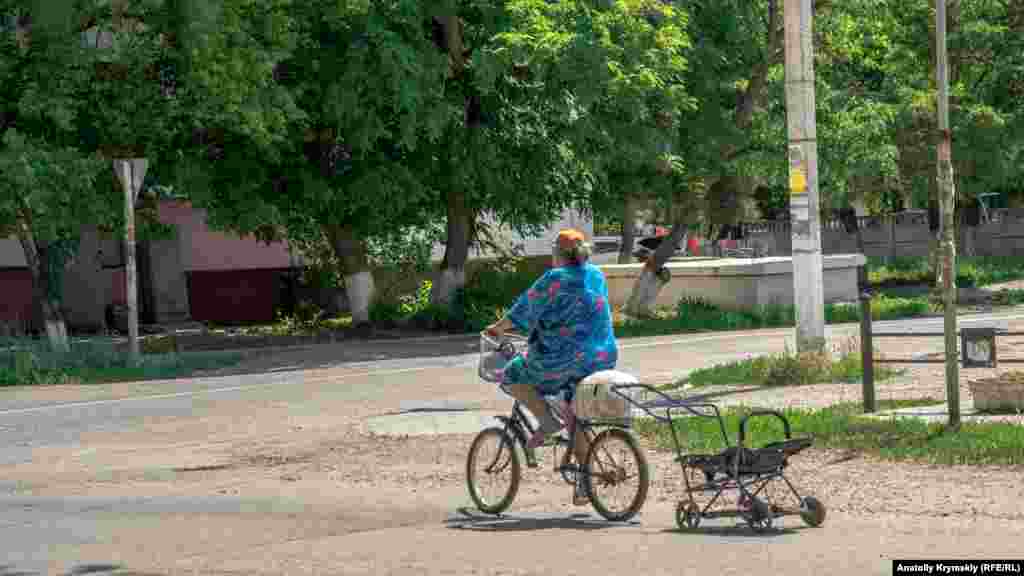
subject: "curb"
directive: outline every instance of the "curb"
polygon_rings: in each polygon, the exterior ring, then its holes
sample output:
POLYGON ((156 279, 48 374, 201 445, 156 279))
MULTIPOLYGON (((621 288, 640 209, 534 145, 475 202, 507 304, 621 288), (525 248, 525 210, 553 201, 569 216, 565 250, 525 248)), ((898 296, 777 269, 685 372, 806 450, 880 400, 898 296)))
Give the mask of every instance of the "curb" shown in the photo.
MULTIPOLYGON (((467 334, 448 334, 402 338, 343 339, 330 342, 314 342, 277 346, 254 346, 250 347, 182 350, 187 353, 216 352, 234 353, 265 352, 282 352, 302 350, 321 346, 354 343, 358 345, 367 345, 440 343, 462 340, 474 340, 479 337, 475 332, 467 334)), ((757 336, 773 336, 792 333, 793 327, 779 327, 740 331, 714 331, 671 334, 651 336, 618 337, 621 349, 639 348, 682 343, 690 340, 701 341, 757 336)), ((1020 320, 1024 318, 1024 306, 1007 307, 1003 314, 998 313, 976 312, 957 315, 958 321, 971 321, 980 316, 987 316, 986 320, 992 322, 1020 320)), ((938 322, 942 316, 920 316, 912 318, 877 321, 873 322, 875 328, 905 322, 938 322)), ((842 329, 847 329, 860 325, 856 322, 831 324, 825 326, 842 329)))
POLYGON ((475 340, 479 337, 474 334, 456 334, 450 335, 427 336, 406 338, 352 339, 341 339, 333 341, 319 342, 314 342, 276 346, 253 346, 233 348, 193 349, 184 349, 182 353, 201 353, 218 352, 241 353, 253 353, 294 351, 314 348, 320 346, 326 346, 346 344, 367 345, 412 343, 436 343, 452 341, 462 339, 470 339, 475 340))

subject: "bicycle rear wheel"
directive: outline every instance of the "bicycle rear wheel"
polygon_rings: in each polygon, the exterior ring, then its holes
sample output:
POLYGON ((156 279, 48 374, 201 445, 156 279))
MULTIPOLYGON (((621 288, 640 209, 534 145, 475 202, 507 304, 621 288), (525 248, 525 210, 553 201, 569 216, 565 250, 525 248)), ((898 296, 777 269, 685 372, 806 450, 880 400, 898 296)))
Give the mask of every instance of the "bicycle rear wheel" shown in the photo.
POLYGON ((491 514, 500 514, 511 505, 517 493, 521 477, 521 470, 519 457, 512 439, 501 427, 491 427, 480 432, 472 442, 467 458, 466 469, 468 490, 473 501, 480 511, 491 514))
POLYGON ((633 436, 624 429, 612 428, 599 433, 588 451, 585 480, 592 505, 601 516, 610 521, 627 521, 637 514, 645 502, 649 486, 649 475, 648 462, 633 436))

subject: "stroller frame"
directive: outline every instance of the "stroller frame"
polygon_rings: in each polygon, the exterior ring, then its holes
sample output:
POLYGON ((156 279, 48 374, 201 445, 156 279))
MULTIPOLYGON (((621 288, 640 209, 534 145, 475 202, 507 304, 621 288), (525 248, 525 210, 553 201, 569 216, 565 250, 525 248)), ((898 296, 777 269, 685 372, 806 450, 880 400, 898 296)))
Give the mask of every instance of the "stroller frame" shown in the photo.
POLYGON ((789 464, 788 459, 812 445, 814 440, 810 436, 793 438, 789 420, 777 410, 756 409, 741 417, 736 444, 731 446, 722 414, 715 404, 696 398, 674 398, 646 384, 622 385, 616 388, 638 388, 655 396, 654 401, 632 402, 656 421, 669 426, 676 454, 675 461, 680 463, 686 488, 686 498, 678 503, 676 509, 676 522, 680 529, 693 529, 698 527, 702 519, 741 517, 754 531, 761 532, 772 528, 776 518, 798 514, 807 526, 818 527, 825 521, 826 507, 814 496, 802 496, 786 476, 784 470, 789 464), (717 454, 684 454, 684 450, 674 424, 674 417, 716 418, 725 449, 717 454), (774 417, 782 422, 785 438, 758 448, 748 447, 746 428, 749 420, 760 417, 774 417), (770 504, 758 496, 770 482, 781 479, 799 504, 799 507, 786 507, 770 504), (735 509, 712 511, 712 506, 721 499, 725 491, 738 491, 738 502, 735 509), (702 508, 693 497, 700 492, 712 494, 709 502, 702 508), (703 474, 704 482, 693 484, 688 473, 692 470, 698 470, 703 474))

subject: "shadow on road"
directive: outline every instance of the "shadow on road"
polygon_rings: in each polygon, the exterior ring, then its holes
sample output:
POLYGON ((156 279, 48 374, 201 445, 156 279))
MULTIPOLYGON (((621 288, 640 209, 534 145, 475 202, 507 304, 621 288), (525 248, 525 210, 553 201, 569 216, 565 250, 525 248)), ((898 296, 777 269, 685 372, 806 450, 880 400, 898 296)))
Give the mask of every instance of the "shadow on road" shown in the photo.
MULTIPOLYGON (((69 571, 62 574, 59 576, 88 576, 92 575, 105 576, 161 576, 154 573, 146 573, 134 571, 125 571, 121 565, 111 564, 97 564, 85 564, 74 567, 69 571)), ((0 576, 42 576, 42 573, 35 571, 25 571, 17 569, 10 565, 0 565, 0 576)))
POLYGON ((354 340, 315 344, 294 348, 241 349, 234 351, 242 356, 240 364, 204 372, 201 376, 222 376, 354 367, 365 364, 379 365, 389 361, 405 361, 412 360, 457 362, 459 356, 479 354, 479 338, 474 335, 452 339, 429 341, 378 340, 358 341, 354 340))
POLYGON ((449 528, 487 532, 505 532, 551 530, 576 530, 587 531, 607 529, 621 527, 638 527, 640 522, 610 522, 593 517, 588 514, 575 514, 568 516, 538 516, 480 515, 462 507, 458 511, 461 516, 447 519, 445 523, 449 528))
POLYGON ((681 529, 677 528, 664 530, 664 532, 685 535, 731 537, 754 538, 773 538, 781 536, 796 534, 806 528, 776 528, 770 529, 760 532, 755 531, 745 524, 706 526, 694 528, 681 529))
POLYGON ((30 571, 23 571, 19 570, 12 566, 8 565, 0 565, 0 576, 41 576, 40 572, 30 571))

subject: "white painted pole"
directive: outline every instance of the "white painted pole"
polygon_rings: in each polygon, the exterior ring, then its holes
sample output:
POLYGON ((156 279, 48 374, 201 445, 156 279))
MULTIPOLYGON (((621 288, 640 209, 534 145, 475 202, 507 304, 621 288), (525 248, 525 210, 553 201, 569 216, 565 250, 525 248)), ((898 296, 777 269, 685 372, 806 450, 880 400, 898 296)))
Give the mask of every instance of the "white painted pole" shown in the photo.
POLYGON ((124 192, 126 228, 125 235, 126 302, 128 313, 129 346, 131 362, 137 366, 139 359, 137 285, 136 252, 134 204, 142 184, 148 164, 146 159, 131 159, 129 160, 114 160, 114 169, 119 178, 124 192))
POLYGON ((823 262, 821 244, 817 154, 812 29, 813 9, 811 0, 785 0, 784 11, 785 43, 785 82, 790 171, 793 276, 796 313, 796 338, 798 351, 821 349, 825 345, 824 325, 823 262))

